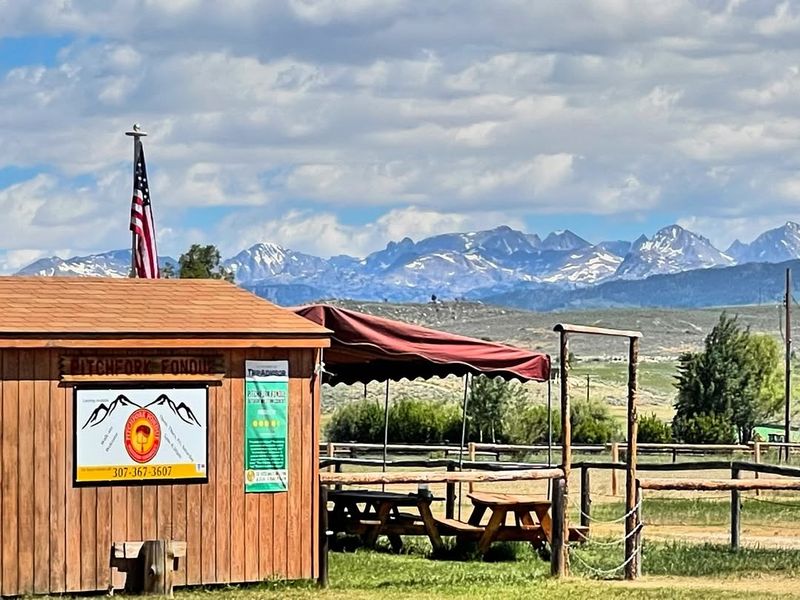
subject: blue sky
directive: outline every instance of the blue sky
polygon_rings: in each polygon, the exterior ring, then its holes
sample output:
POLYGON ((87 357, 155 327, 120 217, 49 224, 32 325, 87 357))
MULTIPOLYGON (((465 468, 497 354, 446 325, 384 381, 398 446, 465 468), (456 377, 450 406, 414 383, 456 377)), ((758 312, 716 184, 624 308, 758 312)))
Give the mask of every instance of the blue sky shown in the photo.
POLYGON ((800 217, 800 4, 778 0, 611 0, 543 2, 520 0, 304 0, 219 2, 134 0, 70 2, 0 3, 0 272, 12 272, 41 256, 83 254, 127 246, 131 179, 130 142, 122 133, 137 121, 150 133, 145 142, 161 253, 176 255, 193 243, 216 243, 227 256, 261 240, 312 253, 365 255, 396 239, 509 225, 541 234, 566 227, 592 241, 635 238, 676 222, 706 236, 723 249, 736 238, 749 241, 762 231, 800 217))

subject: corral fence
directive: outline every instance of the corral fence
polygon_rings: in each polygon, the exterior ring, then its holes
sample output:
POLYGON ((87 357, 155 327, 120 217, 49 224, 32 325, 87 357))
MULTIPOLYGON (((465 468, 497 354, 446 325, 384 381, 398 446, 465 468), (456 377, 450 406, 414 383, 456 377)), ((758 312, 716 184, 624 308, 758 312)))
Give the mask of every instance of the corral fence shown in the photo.
MULTIPOLYGON (((423 456, 431 460, 441 459, 445 461, 457 456, 465 456, 464 465, 470 464, 472 468, 480 468, 479 464, 503 463, 538 464, 523 459, 531 455, 548 455, 547 465, 553 465, 553 455, 561 453, 560 445, 499 444, 471 442, 463 448, 456 445, 440 444, 388 444, 387 451, 397 456, 423 456)), ((800 443, 757 442, 745 444, 723 444, 641 443, 637 444, 639 455, 670 456, 673 464, 678 464, 678 459, 685 456, 698 457, 725 455, 739 455, 751 457, 751 462, 758 464, 774 458, 778 462, 783 461, 785 454, 795 455, 800 454, 800 443)), ((322 442, 320 446, 320 464, 330 471, 340 472, 343 465, 383 466, 383 460, 369 460, 372 455, 382 455, 384 444, 351 442, 322 442)), ((586 455, 595 455, 608 458, 608 463, 620 464, 628 448, 624 442, 614 442, 604 444, 572 445, 572 453, 586 455)), ((613 468, 611 472, 611 495, 617 495, 619 485, 617 469, 613 468)), ((440 468, 446 467, 446 462, 430 463, 429 469, 435 464, 440 468)), ((398 466, 397 461, 388 461, 386 466, 398 466)))
MULTIPOLYGON (((456 486, 467 483, 549 480, 555 483, 565 475, 560 468, 539 463, 457 460, 445 458, 394 459, 385 463, 392 471, 341 472, 343 466, 381 467, 385 462, 381 459, 322 456, 320 460, 320 468, 332 468, 334 472, 320 473, 320 480, 324 487, 331 486, 338 489, 343 485, 420 483, 446 483, 445 510, 446 518, 453 518, 457 499, 456 486)), ((730 472, 730 479, 651 477, 637 479, 636 488, 635 526, 633 540, 638 556, 635 562, 638 576, 640 572, 644 521, 642 511, 644 491, 730 491, 730 546, 734 551, 740 547, 741 531, 741 492, 767 490, 800 490, 800 467, 784 466, 737 460, 703 460, 698 461, 671 463, 639 463, 638 471, 644 473, 704 472, 726 470, 730 472), (779 476, 792 479, 758 479, 759 475, 779 476), (742 473, 754 474, 754 479, 742 479, 742 473)), ((597 461, 577 461, 571 465, 580 475, 578 512, 581 527, 590 527, 592 520, 591 471, 624 471, 627 466, 625 462, 597 461)), ((557 493, 557 485, 547 487, 550 493, 557 493)), ((716 452, 730 450, 722 446, 714 446, 716 452)))

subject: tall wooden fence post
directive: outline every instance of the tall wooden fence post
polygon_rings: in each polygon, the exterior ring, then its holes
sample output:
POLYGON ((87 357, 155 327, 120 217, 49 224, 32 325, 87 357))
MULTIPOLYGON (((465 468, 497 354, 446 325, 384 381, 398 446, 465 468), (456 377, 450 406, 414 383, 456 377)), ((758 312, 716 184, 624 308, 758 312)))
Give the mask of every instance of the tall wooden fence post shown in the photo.
MULTIPOLYGON (((741 502, 739 490, 732 489, 730 493, 731 497, 731 529, 730 542, 732 550, 738 550, 740 546, 740 536, 741 532, 740 519, 741 502)), ((731 468, 731 475, 732 479, 740 479, 740 469, 735 466, 731 468)))
POLYGON ((319 542, 318 546, 319 550, 319 555, 318 559, 319 565, 318 585, 323 588, 327 588, 329 579, 328 564, 329 541, 328 528, 328 486, 320 483, 319 494, 319 542))
POLYGON ((562 330, 560 334, 560 360, 561 430, 561 467, 564 475, 558 487, 559 494, 553 498, 552 505, 557 516, 554 524, 552 553, 558 555, 557 560, 550 565, 554 576, 563 577, 569 575, 568 538, 569 529, 568 518, 569 480, 571 470, 572 456, 572 442, 570 400, 569 393, 569 337, 567 332, 562 330))
POLYGON ((581 511, 580 520, 581 526, 586 527, 590 526, 591 502, 590 475, 590 471, 588 467, 583 466, 580 471, 581 475, 581 511))

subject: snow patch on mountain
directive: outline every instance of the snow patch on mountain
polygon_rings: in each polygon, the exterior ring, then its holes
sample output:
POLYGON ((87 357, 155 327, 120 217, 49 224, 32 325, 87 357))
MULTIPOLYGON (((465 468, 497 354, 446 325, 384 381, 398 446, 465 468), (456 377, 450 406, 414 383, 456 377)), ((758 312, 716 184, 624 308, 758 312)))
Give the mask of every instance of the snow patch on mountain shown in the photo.
POLYGON ((567 283, 577 285, 589 285, 597 283, 613 276, 623 261, 622 257, 606 251, 598 245, 587 249, 570 253, 568 257, 554 273, 540 278, 540 282, 551 283, 567 283))
POLYGON ((764 232, 749 244, 744 244, 736 240, 731 246, 728 251, 738 263, 759 262, 780 262, 800 258, 800 224, 791 221, 780 227, 764 232))
POLYGON ((643 236, 636 241, 616 272, 616 277, 623 279, 641 279, 657 274, 669 274, 689 270, 731 265, 735 262, 733 258, 716 249, 707 238, 695 234, 677 225, 671 225, 660 230, 650 239, 643 236))
MULTIPOLYGON (((131 267, 131 249, 125 249, 63 259, 56 256, 40 259, 25 267, 15 274, 19 275, 46 276, 97 277, 129 277, 131 267)), ((170 257, 159 257, 159 263, 162 268, 166 265, 176 266, 176 260, 170 257)))

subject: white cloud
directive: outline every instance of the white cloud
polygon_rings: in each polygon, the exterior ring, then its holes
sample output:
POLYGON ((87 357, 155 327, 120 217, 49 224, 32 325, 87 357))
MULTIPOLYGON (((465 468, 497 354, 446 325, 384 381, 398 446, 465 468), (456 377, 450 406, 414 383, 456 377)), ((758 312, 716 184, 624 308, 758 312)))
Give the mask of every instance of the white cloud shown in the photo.
POLYGON ((760 33, 766 36, 775 36, 793 33, 800 33, 800 16, 793 7, 792 3, 785 1, 778 4, 775 8, 774 13, 757 21, 756 24, 756 30, 760 33))
POLYGON ((609 186, 598 190, 596 197, 597 204, 596 208, 598 213, 615 214, 626 212, 635 212, 644 213, 656 206, 660 195, 660 189, 656 186, 644 184, 635 176, 631 174, 615 185, 609 186))
POLYGON ((490 228, 505 224, 516 227, 522 227, 521 220, 505 212, 482 212, 469 214, 441 213, 413 206, 400 209, 393 209, 372 222, 358 225, 342 223, 336 215, 325 212, 292 211, 266 219, 254 213, 235 215, 223 221, 218 230, 223 249, 229 254, 264 240, 269 240, 295 250, 323 256, 346 254, 361 256, 383 248, 389 240, 397 240, 407 237, 417 240, 437 234, 490 228))
POLYGON ((797 111, 800 15, 793 3, 768 0, 762 3, 623 0, 540 2, 471 0, 429 3, 400 0, 323 0, 204 2, 200 0, 84 3, 44 0, 40 2, 0 3, 0 35, 72 35, 73 41, 46 64, 20 64, 0 77, 0 164, 49 173, 0 190, 0 199, 16 226, 0 226, 4 250, 101 249, 124 238, 129 192, 130 140, 121 134, 134 122, 144 123, 154 199, 165 237, 177 252, 193 237, 218 235, 216 221, 248 224, 255 211, 284 215, 297 227, 258 229, 265 238, 274 234, 288 246, 366 249, 396 236, 392 225, 410 215, 423 230, 479 226, 487 208, 508 210, 521 225, 541 214, 562 215, 568 228, 570 215, 644 216, 651 211, 707 218, 784 213, 797 192, 793 176, 800 168, 800 116, 797 111), (358 207, 368 210, 364 225, 345 225, 337 215, 358 207), (206 222, 185 219, 193 211, 214 213, 206 222), (324 212, 307 213, 311 204, 324 212))
POLYGON ((759 235, 767 230, 781 227, 788 221, 798 221, 797 214, 792 212, 788 212, 781 215, 772 215, 761 217, 699 217, 693 216, 679 219, 678 224, 692 231, 701 232, 718 248, 725 251, 735 239, 745 243, 750 243, 759 235))
POLYGON ((18 250, 0 251, 0 274, 7 274, 14 273, 45 255, 41 250, 33 249, 22 249, 18 250))

